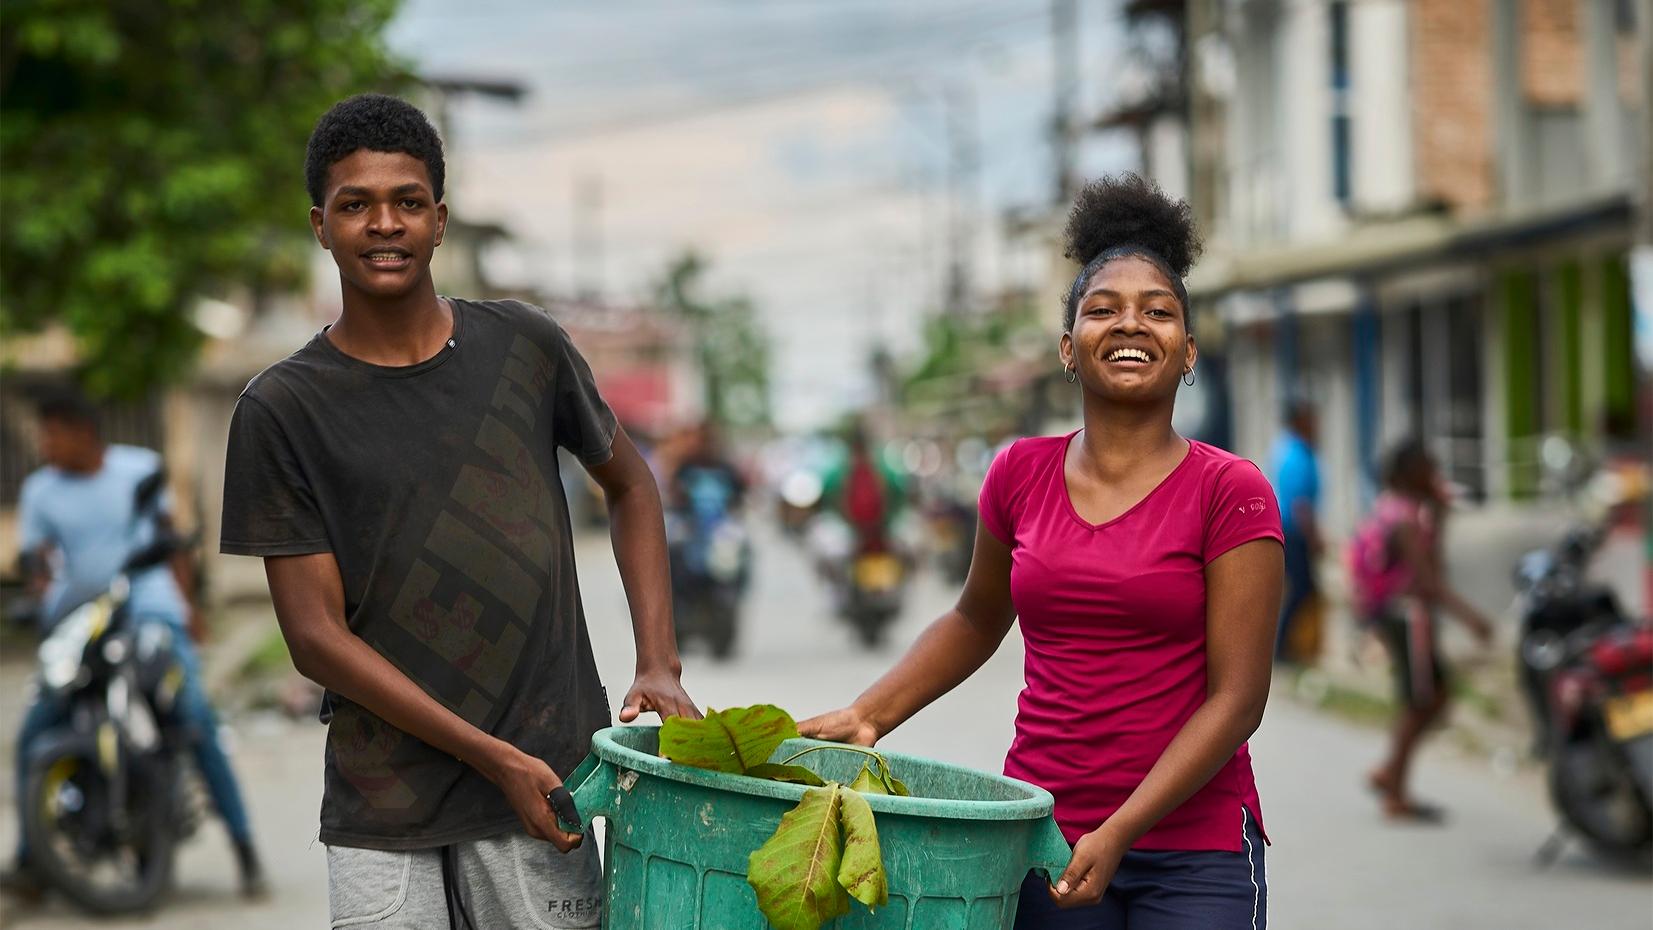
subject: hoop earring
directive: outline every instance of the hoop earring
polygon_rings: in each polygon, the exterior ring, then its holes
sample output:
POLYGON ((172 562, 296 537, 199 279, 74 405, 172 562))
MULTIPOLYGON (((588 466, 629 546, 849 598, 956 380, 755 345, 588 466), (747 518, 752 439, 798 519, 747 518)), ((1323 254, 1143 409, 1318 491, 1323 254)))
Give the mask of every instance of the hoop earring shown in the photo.
POLYGON ((1194 385, 1196 376, 1193 368, 1190 369, 1186 370, 1182 380, 1185 385, 1190 387, 1194 385))
POLYGON ((1068 368, 1066 371, 1065 378, 1066 382, 1070 384, 1075 383, 1077 376, 1076 369, 1068 368))

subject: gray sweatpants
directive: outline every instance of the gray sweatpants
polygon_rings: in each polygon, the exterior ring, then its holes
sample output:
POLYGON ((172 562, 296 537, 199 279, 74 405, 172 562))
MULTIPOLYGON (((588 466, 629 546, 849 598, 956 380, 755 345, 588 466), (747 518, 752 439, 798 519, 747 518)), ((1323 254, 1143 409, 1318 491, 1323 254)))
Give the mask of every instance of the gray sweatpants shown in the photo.
MULTIPOLYGON (((539 928, 543 930, 570 930, 600 927, 602 916, 602 877, 594 837, 588 836, 580 848, 564 856, 554 846, 518 831, 480 840, 458 843, 451 846, 458 897, 476 930, 503 928, 539 928)), ((327 847, 331 927, 392 928, 418 930, 449 928, 449 908, 445 890, 442 848, 395 852, 331 846, 327 847)))

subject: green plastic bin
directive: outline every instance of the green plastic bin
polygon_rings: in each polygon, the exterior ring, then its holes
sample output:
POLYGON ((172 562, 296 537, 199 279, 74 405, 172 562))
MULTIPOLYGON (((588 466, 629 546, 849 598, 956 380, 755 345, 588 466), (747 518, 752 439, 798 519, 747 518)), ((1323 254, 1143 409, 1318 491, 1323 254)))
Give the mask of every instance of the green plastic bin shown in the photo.
MULTIPOLYGON (((657 756, 658 727, 611 727, 594 734, 592 752, 566 781, 583 816, 608 818, 605 846, 606 928, 621 930, 762 930, 767 927, 746 876, 749 855, 766 841, 806 788, 676 765, 657 756)), ((1053 800, 1049 792, 1025 782, 898 753, 883 752, 898 777, 910 787, 915 797, 868 796, 877 822, 890 893, 890 903, 873 913, 853 902, 851 913, 826 925, 837 930, 1001 930, 1012 926, 1020 887, 1030 868, 1060 875, 1072 853, 1051 816, 1053 800)), ((828 780, 849 784, 867 758, 852 751, 821 751, 798 760, 828 780)), ((798 739, 784 744, 770 761, 781 760, 820 741, 798 739)))

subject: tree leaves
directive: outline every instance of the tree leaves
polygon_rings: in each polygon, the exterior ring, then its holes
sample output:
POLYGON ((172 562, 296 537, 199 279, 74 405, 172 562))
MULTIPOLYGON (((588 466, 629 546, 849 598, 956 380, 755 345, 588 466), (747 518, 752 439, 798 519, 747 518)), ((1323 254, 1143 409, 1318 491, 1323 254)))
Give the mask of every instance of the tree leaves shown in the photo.
POLYGON ((674 716, 665 720, 660 732, 660 755, 674 762, 719 772, 747 774, 750 769, 766 762, 783 741, 799 736, 794 720, 785 711, 772 705, 755 706, 718 711, 709 709, 703 720, 696 721, 674 716))
POLYGON ((836 882, 850 895, 871 909, 888 904, 888 886, 873 811, 865 798, 855 790, 843 790, 840 806, 840 822, 843 851, 836 882))
POLYGON ((407 74, 382 41, 397 0, 297 0, 212 4, 189 0, 103 0, 94 4, 10 3, 0 37, 0 321, 0 335, 61 323, 75 336, 89 388, 104 394, 135 398, 159 383, 184 376, 203 337, 191 320, 196 298, 244 294, 252 304, 300 285, 312 253, 303 180, 305 141, 321 112, 348 93, 405 86, 407 74))
POLYGON ((824 787, 828 784, 816 772, 801 766, 764 763, 751 768, 744 773, 750 777, 816 787, 824 787))
POLYGON ((774 835, 749 858, 748 881, 756 893, 760 909, 776 930, 817 930, 822 923, 849 912, 849 896, 838 880, 843 862, 844 843, 840 816, 845 790, 839 784, 808 790, 799 805, 784 816, 774 835))
POLYGON ((784 741, 799 736, 791 715, 771 704, 717 711, 709 709, 700 722, 672 716, 663 723, 659 737, 660 755, 677 763, 720 772, 811 786, 798 806, 784 815, 775 833, 749 857, 748 882, 756 892, 761 912, 777 930, 817 930, 823 923, 849 912, 851 897, 871 908, 888 904, 888 886, 873 811, 862 794, 909 796, 908 788, 894 776, 886 759, 876 752, 840 745, 818 745, 792 757, 823 750, 858 751, 870 757, 851 787, 824 781, 817 773, 801 766, 766 761, 784 741))
POLYGON ((910 791, 904 783, 894 777, 885 759, 879 754, 861 768, 860 773, 850 786, 852 790, 865 794, 910 797, 910 791))

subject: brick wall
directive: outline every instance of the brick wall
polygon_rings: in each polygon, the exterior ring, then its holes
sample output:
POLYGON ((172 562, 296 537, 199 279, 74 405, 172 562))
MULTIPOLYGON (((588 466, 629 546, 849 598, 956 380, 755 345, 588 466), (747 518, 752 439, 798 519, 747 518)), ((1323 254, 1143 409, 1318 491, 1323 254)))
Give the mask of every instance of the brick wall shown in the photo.
POLYGON ((1474 213, 1488 208, 1494 196, 1494 135, 1492 116, 1491 0, 1414 0, 1411 9, 1411 79, 1413 100, 1414 154, 1419 199, 1444 203, 1457 213, 1474 213))
POLYGON ((1521 0, 1522 62, 1522 90, 1528 103, 1549 107, 1578 105, 1585 97, 1585 79, 1582 48, 1580 0, 1521 0))

